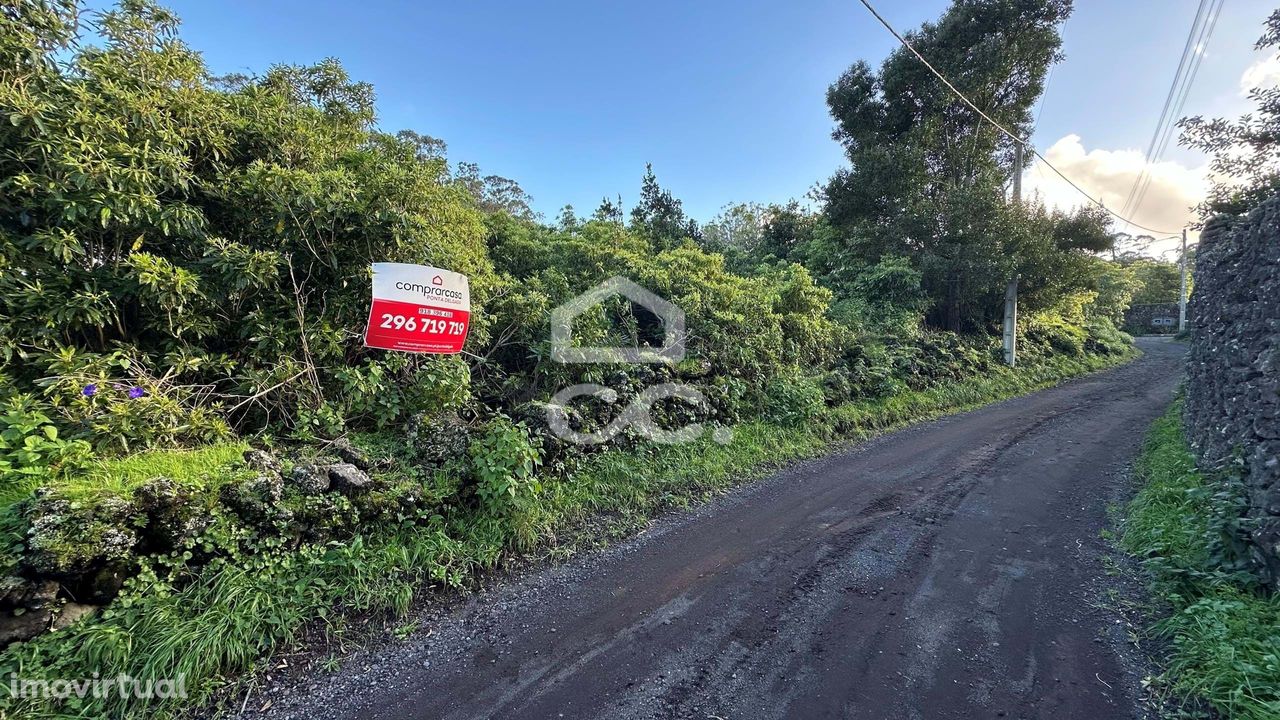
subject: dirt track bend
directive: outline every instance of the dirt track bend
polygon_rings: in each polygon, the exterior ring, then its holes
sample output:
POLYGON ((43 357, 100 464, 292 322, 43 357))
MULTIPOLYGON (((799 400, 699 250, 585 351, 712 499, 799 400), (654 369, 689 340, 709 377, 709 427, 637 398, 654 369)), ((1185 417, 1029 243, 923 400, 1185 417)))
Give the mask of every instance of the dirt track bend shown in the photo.
POLYGON ((1038 393, 904 430, 777 474, 693 512, 664 520, 636 540, 499 587, 428 623, 406 643, 365 652, 338 672, 275 695, 266 716, 310 718, 766 718, 1134 718, 1139 680, 1108 611, 1095 605, 1108 581, 1101 560, 1107 504, 1125 497, 1124 468, 1137 452, 1148 423, 1169 403, 1181 372, 1182 344, 1143 339, 1144 357, 1132 364, 1038 393))

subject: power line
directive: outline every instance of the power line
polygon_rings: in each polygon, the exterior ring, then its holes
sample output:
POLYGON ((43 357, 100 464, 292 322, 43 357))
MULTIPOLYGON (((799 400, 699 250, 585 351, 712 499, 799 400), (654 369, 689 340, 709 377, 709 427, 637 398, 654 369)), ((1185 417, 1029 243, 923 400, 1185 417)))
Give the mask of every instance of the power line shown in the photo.
MULTIPOLYGON (((1189 68, 1189 72, 1177 99, 1172 117, 1180 117, 1206 53, 1207 46, 1211 38, 1225 0, 1218 0, 1216 7, 1211 4, 1209 15, 1196 43, 1197 51, 1189 68)), ((1157 162, 1163 155, 1173 135, 1175 124, 1171 122, 1167 127, 1152 162, 1157 162)), ((1135 200, 1132 210, 1135 214, 1141 206, 1153 178, 1149 172, 1135 200)))
POLYGON ((1047 96, 1047 92, 1051 84, 1054 71, 1056 66, 1051 65, 1048 71, 1048 75, 1042 89, 1035 120, 1035 125, 1038 126, 1044 108, 1045 100, 1047 96))
POLYGON ((1169 117, 1169 111, 1174 99, 1179 93, 1179 87, 1185 78, 1184 73, 1188 59, 1196 47, 1195 42, 1197 28, 1201 28, 1201 22, 1206 6, 1212 0, 1200 0, 1192 25, 1189 30, 1179 62, 1154 130, 1147 150, 1144 156, 1144 163, 1142 171, 1135 178, 1120 212, 1127 214, 1155 156, 1155 149, 1163 135, 1166 123, 1169 117))
MULTIPOLYGON (((1042 115, 1048 92, 1053 78, 1057 63, 1049 65, 1048 73, 1044 84, 1042 88, 1034 123, 1038 127, 1042 115)), ((1063 20, 1062 30, 1065 31, 1068 20, 1063 20)))
POLYGON ((928 69, 954 94, 976 113, 1015 142, 1023 146, 1083 196, 1112 216, 1135 227, 1159 234, 1169 234, 1173 231, 1153 229, 1139 224, 1111 210, 1083 189, 1050 162, 1028 142, 1014 134, 979 108, 961 92, 940 72, 936 69, 901 35, 878 13, 868 0, 859 0, 867 9, 886 29, 928 69))

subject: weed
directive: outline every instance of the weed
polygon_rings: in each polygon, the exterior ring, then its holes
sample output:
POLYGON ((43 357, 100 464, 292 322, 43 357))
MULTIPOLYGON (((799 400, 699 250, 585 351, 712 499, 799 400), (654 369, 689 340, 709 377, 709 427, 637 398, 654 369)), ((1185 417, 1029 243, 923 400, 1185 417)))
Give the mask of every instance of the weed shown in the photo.
POLYGON ((420 626, 420 622, 416 620, 408 622, 400 623, 393 628, 392 633, 397 640, 403 641, 417 632, 420 626))

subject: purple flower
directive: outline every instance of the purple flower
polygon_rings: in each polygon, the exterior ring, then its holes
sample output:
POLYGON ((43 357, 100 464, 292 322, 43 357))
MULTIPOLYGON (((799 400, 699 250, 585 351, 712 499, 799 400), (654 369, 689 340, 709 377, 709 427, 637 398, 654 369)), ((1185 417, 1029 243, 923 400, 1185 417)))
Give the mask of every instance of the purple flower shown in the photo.
POLYGON ((87 397, 93 397, 97 392, 97 384, 91 383, 84 386, 82 390, 82 394, 87 397))
POLYGON ((130 399, 137 399, 143 397, 147 394, 145 390, 138 386, 134 386, 129 389, 127 394, 130 399))

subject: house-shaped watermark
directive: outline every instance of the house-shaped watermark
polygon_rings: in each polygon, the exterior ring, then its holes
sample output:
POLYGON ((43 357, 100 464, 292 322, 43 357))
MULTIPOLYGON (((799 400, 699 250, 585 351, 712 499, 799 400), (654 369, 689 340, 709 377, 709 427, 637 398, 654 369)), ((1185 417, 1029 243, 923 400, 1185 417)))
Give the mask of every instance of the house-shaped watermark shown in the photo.
POLYGON ((669 363, 683 360, 685 352, 685 319, 683 311, 678 307, 626 278, 614 276, 554 309, 551 314, 551 331, 552 359, 562 363, 669 363), (572 345, 572 331, 574 319, 595 306, 614 296, 622 296, 657 316, 664 324, 664 339, 661 348, 633 347, 577 347, 572 345))

